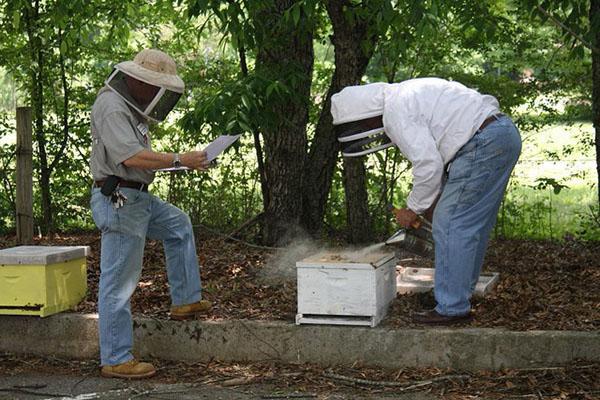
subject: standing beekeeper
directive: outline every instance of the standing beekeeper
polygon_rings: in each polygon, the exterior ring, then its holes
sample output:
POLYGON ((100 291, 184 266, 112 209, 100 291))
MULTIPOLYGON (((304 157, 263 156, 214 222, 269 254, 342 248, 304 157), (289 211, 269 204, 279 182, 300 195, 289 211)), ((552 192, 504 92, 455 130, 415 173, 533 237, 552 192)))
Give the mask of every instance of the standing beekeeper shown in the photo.
POLYGON ((152 376, 156 371, 152 364, 137 361, 132 354, 133 338, 130 299, 139 281, 146 237, 163 241, 166 257, 166 265, 172 303, 171 319, 183 319, 207 312, 211 307, 211 302, 201 299, 201 283, 192 227, 189 217, 179 209, 149 193, 148 188, 154 177, 154 169, 184 166, 197 170, 206 170, 208 164, 205 152, 195 151, 179 154, 152 151, 149 124, 163 121, 184 92, 184 83, 177 74, 176 65, 171 57, 159 50, 148 49, 140 52, 133 60, 117 64, 101 89, 91 110, 91 124, 92 146, 90 165, 94 181, 91 198, 91 207, 94 221, 101 232, 101 270, 98 297, 100 353, 102 369, 101 374, 106 377, 141 378, 152 376))
POLYGON ((493 96, 481 94, 459 83, 436 78, 419 78, 393 84, 379 83, 347 87, 331 97, 331 110, 338 139, 342 143, 344 156, 360 156, 395 145, 412 164, 413 186, 407 200, 407 207, 396 212, 396 221, 404 227, 411 227, 420 216, 433 211, 433 235, 435 246, 435 279, 434 293, 437 304, 434 309, 415 313, 413 317, 414 322, 430 324, 451 324, 469 321, 472 317, 470 299, 481 270, 487 245, 509 178, 521 152, 520 134, 510 118, 500 112, 498 102, 493 96))

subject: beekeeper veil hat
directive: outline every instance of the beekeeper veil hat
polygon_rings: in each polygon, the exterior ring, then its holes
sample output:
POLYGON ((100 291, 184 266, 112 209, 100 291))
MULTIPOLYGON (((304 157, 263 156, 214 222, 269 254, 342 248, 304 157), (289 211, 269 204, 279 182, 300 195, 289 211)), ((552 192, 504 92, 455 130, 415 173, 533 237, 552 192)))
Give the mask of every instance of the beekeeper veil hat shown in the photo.
POLYGON ((138 53, 132 61, 122 62, 116 65, 104 84, 140 113, 150 119, 158 122, 163 121, 176 104, 184 91, 184 82, 177 74, 176 64, 170 56, 160 50, 152 49, 145 49, 138 53), (145 90, 150 94, 146 100, 142 101, 133 96, 127 82, 128 76, 146 84, 145 90))
POLYGON ((384 83, 374 83, 365 85, 347 87, 331 97, 331 111, 333 118, 334 129, 338 139, 343 145, 342 154, 347 157, 355 157, 369 154, 394 145, 385 133, 383 125, 384 91, 388 84, 384 83))

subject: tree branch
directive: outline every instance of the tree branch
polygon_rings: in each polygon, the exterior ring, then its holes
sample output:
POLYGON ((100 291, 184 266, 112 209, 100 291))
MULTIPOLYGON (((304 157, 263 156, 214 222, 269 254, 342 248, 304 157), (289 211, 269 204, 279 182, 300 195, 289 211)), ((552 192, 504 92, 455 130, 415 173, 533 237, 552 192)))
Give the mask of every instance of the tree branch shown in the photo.
MULTIPOLYGON (((59 150, 56 154, 54 159, 49 166, 49 170, 52 172, 56 167, 60 160, 63 156, 68 142, 69 134, 69 123, 68 119, 69 111, 69 94, 70 92, 67 81, 65 63, 63 54, 59 50, 59 63, 61 74, 61 81, 63 89, 63 108, 62 112, 63 126, 63 136, 59 150)), ((59 40, 58 45, 60 49, 63 40, 61 28, 58 33, 59 40)))
POLYGON ((470 375, 448 375, 431 378, 426 380, 409 382, 383 381, 376 381, 345 376, 326 371, 322 375, 328 378, 345 382, 356 384, 375 386, 395 387, 399 387, 398 391, 406 391, 436 383, 441 381, 458 379, 463 380, 469 379, 470 375))
POLYGON ((554 24, 574 37, 581 42, 584 46, 593 51, 600 54, 600 49, 584 39, 581 35, 577 33, 552 15, 549 12, 539 5, 538 4, 537 8, 540 12, 550 19, 554 24))

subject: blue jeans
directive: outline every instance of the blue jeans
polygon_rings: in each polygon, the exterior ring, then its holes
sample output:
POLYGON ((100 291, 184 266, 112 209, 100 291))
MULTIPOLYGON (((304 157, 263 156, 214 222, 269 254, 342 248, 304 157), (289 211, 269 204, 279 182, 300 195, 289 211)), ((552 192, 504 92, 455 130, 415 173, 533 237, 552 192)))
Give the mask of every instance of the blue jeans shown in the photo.
POLYGON ((126 188, 120 189, 128 199, 124 206, 118 209, 114 208, 109 197, 102 195, 99 188, 92 188, 91 207, 94 221, 101 232, 101 271, 98 298, 99 326, 101 365, 115 365, 132 360, 133 332, 130 299, 139 281, 146 237, 163 241, 165 251, 168 281, 173 305, 193 304, 201 299, 201 287, 199 270, 192 227, 189 217, 178 208, 150 194, 136 189, 126 188))
POLYGON ((471 310, 470 299, 479 277, 491 231, 496 221, 497 214, 510 176, 520 154, 521 148, 521 140, 518 130, 509 117, 501 116, 474 135, 458 152, 449 167, 447 179, 433 215, 433 236, 435 244, 435 282, 434 293, 437 304, 436 311, 440 314, 450 316, 464 315, 471 310))

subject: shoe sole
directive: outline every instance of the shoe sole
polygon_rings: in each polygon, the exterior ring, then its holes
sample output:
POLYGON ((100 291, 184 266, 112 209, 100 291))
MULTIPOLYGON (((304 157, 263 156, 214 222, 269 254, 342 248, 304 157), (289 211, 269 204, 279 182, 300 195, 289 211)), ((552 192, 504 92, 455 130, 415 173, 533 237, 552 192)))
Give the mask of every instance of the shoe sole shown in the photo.
POLYGON ((199 316, 203 316, 207 315, 208 311, 201 311, 191 314, 180 314, 176 315, 172 314, 170 315, 170 319, 179 321, 184 320, 191 319, 199 316))
POLYGON ((122 374, 110 372, 107 372, 101 371, 101 376, 107 378, 111 378, 132 379, 142 379, 151 377, 155 375, 157 371, 153 371, 143 374, 139 374, 135 375, 129 374, 122 374))

